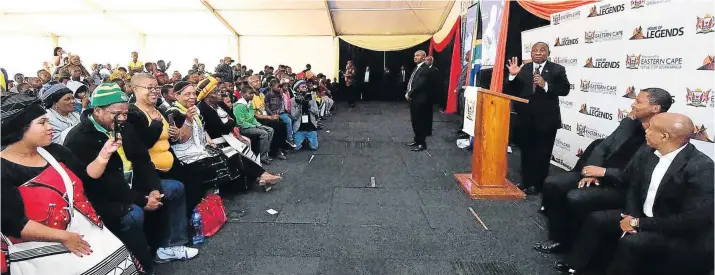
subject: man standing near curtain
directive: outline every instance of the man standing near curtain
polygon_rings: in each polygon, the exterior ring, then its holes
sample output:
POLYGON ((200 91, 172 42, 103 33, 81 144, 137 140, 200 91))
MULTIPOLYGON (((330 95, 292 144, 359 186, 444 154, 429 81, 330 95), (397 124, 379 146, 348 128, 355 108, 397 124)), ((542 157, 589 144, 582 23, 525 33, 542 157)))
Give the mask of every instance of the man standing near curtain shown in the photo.
POLYGON ((414 55, 414 61, 417 65, 412 73, 407 86, 407 92, 404 97, 409 101, 411 121, 414 134, 414 141, 406 145, 413 147, 411 151, 423 151, 427 149, 426 140, 427 136, 431 135, 432 129, 432 118, 433 114, 432 107, 433 103, 431 95, 433 91, 429 91, 434 87, 432 84, 433 71, 425 63, 426 52, 419 50, 414 55))
POLYGON ((537 42, 532 47, 531 55, 532 63, 519 65, 517 57, 513 57, 508 61, 509 80, 504 91, 509 94, 530 100, 528 104, 517 103, 514 107, 521 123, 520 130, 522 139, 519 146, 521 150, 521 170, 522 182, 517 186, 528 194, 535 194, 541 191, 544 180, 548 174, 550 159, 556 135, 557 129, 561 128, 561 120, 558 96, 568 96, 570 87, 565 68, 558 64, 546 61, 551 51, 545 42, 537 42))

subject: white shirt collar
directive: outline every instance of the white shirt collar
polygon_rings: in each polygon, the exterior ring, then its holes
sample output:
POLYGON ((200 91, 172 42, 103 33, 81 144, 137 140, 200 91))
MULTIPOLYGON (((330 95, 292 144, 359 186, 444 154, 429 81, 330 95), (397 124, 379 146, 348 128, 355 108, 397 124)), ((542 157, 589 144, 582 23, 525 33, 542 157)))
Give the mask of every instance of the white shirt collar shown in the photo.
POLYGON ((246 105, 248 105, 248 103, 245 98, 241 97, 237 102, 238 103, 246 105))
POLYGON ((541 66, 542 69, 548 61, 546 59, 544 62, 540 63, 533 62, 531 63, 537 64, 541 66))
POLYGON ((654 154, 660 158, 665 158, 671 161, 675 160, 674 159, 677 155, 680 152, 688 145, 686 144, 671 152, 664 155, 663 155, 657 150, 654 151, 654 154))
POLYGON ((417 68, 421 67, 422 64, 424 64, 424 61, 422 62, 417 65, 417 68))

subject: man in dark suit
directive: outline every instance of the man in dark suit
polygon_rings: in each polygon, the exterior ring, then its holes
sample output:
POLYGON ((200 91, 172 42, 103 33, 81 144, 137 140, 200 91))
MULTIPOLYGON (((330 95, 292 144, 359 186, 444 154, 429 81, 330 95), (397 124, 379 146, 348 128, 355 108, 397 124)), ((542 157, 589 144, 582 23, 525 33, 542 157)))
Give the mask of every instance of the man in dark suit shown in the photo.
MULTIPOLYGON (((646 141, 648 145, 641 148, 618 177, 620 181, 630 183, 624 210, 605 210, 592 213, 585 221, 576 241, 572 252, 567 262, 557 262, 556 269, 572 273, 593 267, 594 258, 604 253, 597 253, 609 244, 617 242, 617 249, 606 273, 615 275, 648 274, 663 270, 645 270, 649 268, 660 269, 674 254, 691 250, 712 252, 712 240, 704 250, 701 243, 713 229, 713 183, 714 169, 712 160, 688 142, 695 128, 692 122, 686 115, 672 113, 663 113, 652 117, 646 130, 646 141)), ((712 266, 701 267, 702 263, 678 266, 679 274, 700 274, 692 271, 701 269, 710 270, 712 266)), ((698 257, 713 259, 713 254, 708 257, 698 257)))
POLYGON ((521 135, 522 139, 520 143, 521 155, 521 170, 522 182, 517 186, 529 194, 534 194, 540 192, 544 180, 548 173, 551 155, 557 130, 561 127, 561 121, 558 97, 568 95, 570 87, 565 68, 558 64, 546 61, 550 53, 547 43, 540 42, 533 44, 531 53, 532 63, 518 65, 518 60, 515 56, 508 62, 509 80, 505 90, 509 94, 530 100, 529 104, 517 103, 514 107, 521 123, 521 135))
POLYGON ((409 101, 411 121, 414 134, 414 140, 406 145, 413 147, 411 151, 422 151, 427 149, 426 140, 427 136, 431 135, 432 129, 432 121, 433 113, 432 108, 433 102, 431 98, 433 85, 432 84, 432 70, 425 63, 426 52, 419 50, 414 55, 414 61, 417 65, 414 70, 409 80, 405 97, 409 101))
POLYGON ((589 155, 581 157, 586 159, 585 166, 571 171, 550 176, 545 179, 542 201, 548 220, 549 237, 552 242, 537 243, 534 247, 537 251, 548 253, 556 253, 568 251, 575 234, 580 227, 581 221, 591 212, 600 210, 621 208, 625 198, 625 192, 628 183, 622 183, 615 180, 614 175, 619 175, 640 146, 645 143, 645 130, 651 118, 660 113, 667 112, 673 102, 671 95, 665 90, 658 88, 648 88, 640 91, 631 106, 632 110, 627 118, 623 119, 617 129, 595 147, 589 155))

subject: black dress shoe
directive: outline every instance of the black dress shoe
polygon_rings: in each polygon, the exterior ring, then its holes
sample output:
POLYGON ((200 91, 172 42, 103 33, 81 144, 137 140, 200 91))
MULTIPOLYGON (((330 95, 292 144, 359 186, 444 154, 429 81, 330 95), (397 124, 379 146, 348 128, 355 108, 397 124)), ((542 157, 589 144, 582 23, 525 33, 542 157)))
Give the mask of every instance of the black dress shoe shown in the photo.
POLYGON ((532 195, 540 193, 540 189, 539 191, 536 187, 533 186, 531 186, 523 190, 527 195, 532 195))
POLYGON ((521 183, 518 184, 516 184, 516 187, 521 190, 524 191, 528 188, 521 183))
POLYGON ((570 273, 569 272, 571 268, 563 261, 557 261, 554 266, 558 271, 566 273, 570 273))
POLYGON ((537 251, 544 253, 561 253, 566 252, 565 246, 558 242, 554 242, 548 241, 550 242, 538 243, 532 247, 537 251))
POLYGON ((410 142, 405 144, 408 146, 416 146, 419 144, 415 142, 410 142))
POLYGON ((419 151, 423 151, 427 149, 428 148, 424 145, 419 145, 416 147, 411 149, 411 151, 415 151, 415 152, 419 151))

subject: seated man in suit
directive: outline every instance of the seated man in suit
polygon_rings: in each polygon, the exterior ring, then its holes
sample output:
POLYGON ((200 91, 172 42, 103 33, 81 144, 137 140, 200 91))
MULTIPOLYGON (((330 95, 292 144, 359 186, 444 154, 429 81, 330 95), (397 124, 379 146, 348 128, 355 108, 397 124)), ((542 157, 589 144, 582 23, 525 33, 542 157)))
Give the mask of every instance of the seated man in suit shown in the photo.
POLYGON ((622 207, 627 186, 615 180, 613 176, 619 174, 641 145, 645 143, 645 130, 651 118, 660 113, 667 112, 673 102, 670 94, 665 90, 658 88, 649 88, 641 91, 632 105, 632 110, 628 118, 623 119, 616 130, 593 149, 592 153, 588 156, 584 168, 570 172, 549 176, 545 181, 542 201, 548 220, 549 242, 537 243, 534 247, 537 251, 548 253, 557 253, 569 251, 575 233, 580 227, 581 222, 590 212, 608 209, 617 209, 622 207))
MULTIPOLYGON (((642 146, 621 174, 615 175, 620 181, 629 183, 629 187, 624 210, 607 210, 595 212, 589 215, 580 231, 572 252, 567 262, 557 262, 556 268, 565 272, 575 273, 593 266, 594 258, 604 254, 598 253, 608 244, 617 242, 617 249, 606 274, 623 275, 642 273, 647 269, 668 261, 675 251, 681 253, 692 250, 712 252, 712 248, 703 249, 700 240, 707 239, 707 233, 713 231, 713 161, 688 142, 694 130, 693 122, 683 114, 663 113, 652 118, 646 131, 646 141, 649 146, 642 146)), ((694 274, 693 269, 701 267, 692 265, 680 266, 678 274, 694 274)), ((643 274, 654 274, 650 271, 643 274)), ((711 241, 708 246, 713 247, 711 241)))

